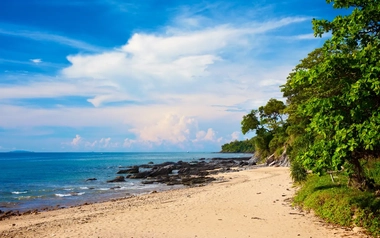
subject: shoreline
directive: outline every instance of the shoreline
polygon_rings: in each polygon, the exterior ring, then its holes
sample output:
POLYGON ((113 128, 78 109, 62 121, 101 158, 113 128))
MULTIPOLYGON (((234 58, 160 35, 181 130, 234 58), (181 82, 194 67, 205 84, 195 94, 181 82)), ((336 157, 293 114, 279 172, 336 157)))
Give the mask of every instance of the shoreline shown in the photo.
MULTIPOLYGON (((226 157, 198 158, 184 163, 180 158, 176 161, 167 161, 156 164, 152 163, 124 166, 119 166, 112 177, 108 177, 107 183, 98 188, 91 186, 92 180, 97 180, 97 178, 92 178, 86 179, 85 187, 65 189, 59 194, 55 193, 56 200, 50 198, 44 202, 40 195, 29 201, 29 207, 26 207, 22 202, 11 204, 0 204, 0 220, 10 216, 16 216, 24 214, 33 213, 64 208, 74 207, 82 204, 86 204, 104 202, 114 199, 144 194, 154 191, 163 191, 175 189, 184 186, 190 186, 194 184, 208 183, 209 175, 219 173, 223 171, 233 171, 235 167, 240 167, 237 169, 242 169, 247 166, 250 157, 226 157), (93 191, 102 191, 103 193, 94 194, 91 198, 86 193, 93 191)), ((27 193, 28 189, 23 192, 11 192, 14 193, 27 193)))
POLYGON ((213 176, 217 179, 206 186, 184 188, 120 199, 112 201, 50 211, 14 217, 0 221, 0 237, 144 237, 306 237, 340 237, 344 236, 357 237, 367 237, 361 234, 354 233, 347 228, 341 228, 326 224, 310 214, 296 210, 289 205, 295 190, 289 176, 289 169, 281 167, 262 167, 256 169, 244 170, 234 173, 221 173, 213 176))

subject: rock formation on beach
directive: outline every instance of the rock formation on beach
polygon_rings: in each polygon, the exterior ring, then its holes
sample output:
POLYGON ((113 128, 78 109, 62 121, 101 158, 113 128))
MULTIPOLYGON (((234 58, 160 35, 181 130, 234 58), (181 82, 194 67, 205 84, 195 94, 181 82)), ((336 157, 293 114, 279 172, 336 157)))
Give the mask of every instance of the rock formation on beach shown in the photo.
MULTIPOLYGON (((117 174, 127 174, 125 178, 134 179, 143 179, 142 184, 163 183, 169 185, 176 185, 180 184, 190 186, 198 184, 202 184, 215 180, 211 177, 209 175, 221 172, 236 171, 246 166, 256 165, 256 161, 253 161, 251 157, 244 157, 242 158, 215 158, 208 160, 204 158, 195 161, 189 162, 177 161, 179 162, 167 162, 159 164, 155 164, 151 163, 134 166, 118 171, 117 174)), ((119 182, 124 180, 120 176, 106 182, 119 182)))
MULTIPOLYGON (((209 176, 210 175, 222 172, 236 172, 251 166, 257 165, 258 159, 254 154, 252 157, 232 158, 216 158, 208 159, 202 158, 198 160, 187 162, 180 161, 176 162, 167 162, 160 164, 156 164, 150 163, 137 166, 137 165, 118 171, 117 174, 127 174, 125 178, 134 179, 143 179, 142 184, 163 183, 169 185, 176 185, 180 184, 188 186, 191 186, 199 184, 203 184, 214 180, 214 178, 209 176)), ((266 161, 266 165, 271 166, 289 166, 289 161, 285 150, 282 155, 276 159, 274 155, 268 157, 266 161)), ((115 179, 111 182, 117 182, 115 179)), ((261 166, 265 166, 263 163, 261 166)))

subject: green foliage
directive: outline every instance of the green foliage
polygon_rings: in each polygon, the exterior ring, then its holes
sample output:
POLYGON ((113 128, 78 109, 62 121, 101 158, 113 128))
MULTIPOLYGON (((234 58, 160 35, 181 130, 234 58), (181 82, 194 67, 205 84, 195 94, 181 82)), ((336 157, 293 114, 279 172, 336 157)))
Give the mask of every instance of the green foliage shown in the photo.
POLYGON ((222 145, 222 149, 221 152, 228 153, 253 153, 255 152, 255 148, 254 144, 255 144, 253 139, 248 139, 244 141, 238 141, 236 140, 226 144, 222 145))
POLYGON ((287 126, 286 122, 283 120, 284 112, 286 107, 283 102, 275 99, 270 99, 266 105, 261 107, 257 110, 253 110, 248 114, 244 116, 241 123, 242 127, 242 133, 245 134, 250 131, 256 131, 256 136, 252 138, 254 142, 256 155, 263 158, 275 152, 278 148, 282 148, 287 140, 286 128, 287 126))
POLYGON ((339 184, 332 183, 330 177, 326 175, 321 177, 314 175, 310 176, 307 181, 297 193, 294 199, 294 203, 306 209, 310 209, 314 210, 316 214, 324 219, 328 222, 345 226, 361 226, 365 228, 374 236, 380 236, 380 201, 373 193, 356 190, 350 188, 344 185, 348 181, 348 177, 341 174, 339 174, 339 184))
POLYGON ((296 67, 294 71, 289 75, 288 82, 282 88, 284 95, 288 100, 289 127, 288 132, 293 143, 293 160, 298 160, 306 168, 320 174, 327 170, 340 170, 345 163, 345 169, 350 169, 351 179, 355 181, 354 185, 361 189, 366 189, 370 185, 363 170, 362 164, 363 160, 370 160, 380 155, 380 38, 380 1, 372 0, 327 0, 334 3, 334 8, 353 8, 352 14, 345 16, 339 16, 330 22, 326 20, 313 20, 314 30, 316 37, 328 32, 332 32, 332 38, 326 41, 323 47, 314 51, 296 67), (312 139, 308 142, 304 138, 312 139))
POLYGON ((259 120, 256 115, 259 112, 256 110, 252 110, 250 113, 244 116, 243 115, 243 119, 241 123, 242 127, 242 133, 245 134, 252 130, 254 130, 259 127, 260 123, 259 120))
POLYGON ((291 172, 291 176, 294 182, 298 182, 298 183, 306 181, 307 177, 307 172, 305 168, 297 161, 293 161, 291 164, 290 170, 291 172))
POLYGON ((380 159, 375 159, 377 160, 372 160, 366 161, 366 163, 362 166, 364 167, 364 171, 366 175, 369 179, 373 180, 375 184, 380 185, 380 159))

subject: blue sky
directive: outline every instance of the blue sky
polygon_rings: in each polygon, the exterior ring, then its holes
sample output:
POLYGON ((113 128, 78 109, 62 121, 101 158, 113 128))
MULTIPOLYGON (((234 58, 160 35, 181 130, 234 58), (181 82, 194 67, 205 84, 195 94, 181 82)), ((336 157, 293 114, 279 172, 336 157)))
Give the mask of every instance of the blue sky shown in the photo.
POLYGON ((239 1, 148 0, 144 1, 110 0, 4 0, 0 2, 0 151, 20 150, 45 151, 219 151, 221 144, 237 139, 245 139, 240 130, 240 122, 243 115, 265 103, 271 98, 283 99, 279 86, 285 83, 287 76, 294 66, 312 50, 322 45, 324 38, 314 38, 311 26, 312 18, 331 19, 340 12, 334 9, 323 0, 308 1, 296 0, 277 1, 273 0, 239 1))

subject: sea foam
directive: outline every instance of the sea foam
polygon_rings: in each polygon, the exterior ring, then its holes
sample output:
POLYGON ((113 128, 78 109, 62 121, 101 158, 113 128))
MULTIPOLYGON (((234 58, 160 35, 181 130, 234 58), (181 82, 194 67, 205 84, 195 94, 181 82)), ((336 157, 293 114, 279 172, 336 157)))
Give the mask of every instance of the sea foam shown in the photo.
POLYGON ((26 191, 21 191, 23 192, 17 191, 13 191, 10 193, 15 194, 24 194, 28 192, 26 191))
POLYGON ((55 196, 60 197, 65 197, 76 196, 80 196, 86 193, 84 192, 80 193, 72 192, 74 193, 60 194, 55 194, 55 196))

